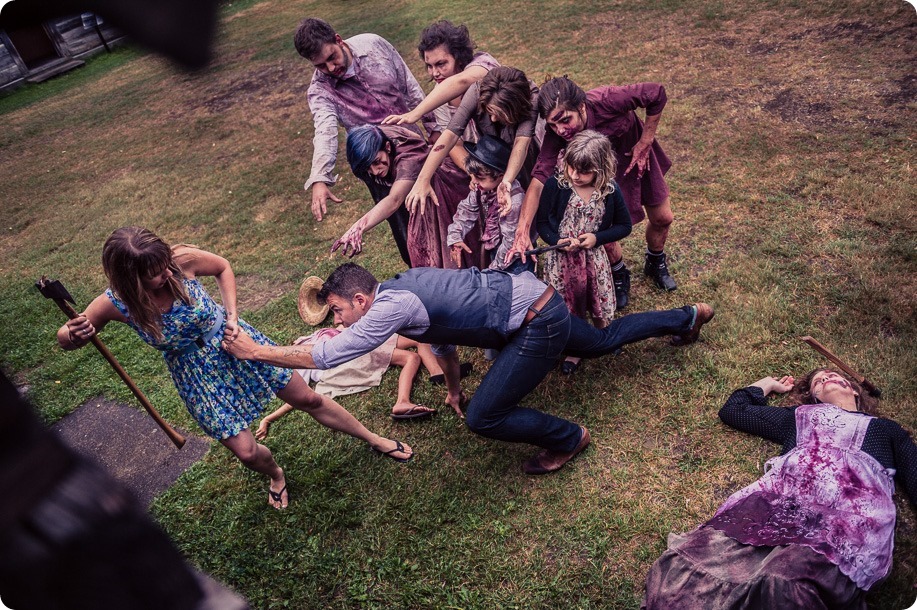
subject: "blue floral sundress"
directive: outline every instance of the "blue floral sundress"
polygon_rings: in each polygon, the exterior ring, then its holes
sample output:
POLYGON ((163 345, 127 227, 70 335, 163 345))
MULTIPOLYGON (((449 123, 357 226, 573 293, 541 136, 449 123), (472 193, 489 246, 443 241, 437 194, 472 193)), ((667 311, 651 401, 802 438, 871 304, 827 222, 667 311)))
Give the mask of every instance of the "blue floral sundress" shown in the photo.
MULTIPOLYGON (((206 434, 217 439, 232 437, 248 427, 251 422, 259 416, 268 402, 289 383, 294 371, 257 362, 239 360, 223 350, 220 344, 223 334, 222 328, 200 349, 184 353, 176 353, 207 334, 216 319, 218 310, 226 311, 211 298, 199 281, 185 279, 184 284, 192 305, 176 300, 169 311, 162 314, 162 329, 163 339, 159 341, 134 324, 124 303, 108 289, 106 294, 143 341, 162 351, 174 383, 189 412, 206 434)), ((275 345, 270 339, 240 319, 240 327, 258 343, 264 345, 275 345)))

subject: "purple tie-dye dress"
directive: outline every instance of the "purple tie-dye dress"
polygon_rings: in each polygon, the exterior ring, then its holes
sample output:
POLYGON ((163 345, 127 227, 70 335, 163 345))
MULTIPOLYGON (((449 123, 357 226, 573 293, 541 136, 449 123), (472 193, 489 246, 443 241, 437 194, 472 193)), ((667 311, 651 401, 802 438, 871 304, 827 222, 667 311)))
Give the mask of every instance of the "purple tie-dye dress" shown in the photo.
POLYGON ((767 461, 769 469, 759 480, 730 496, 707 524, 741 543, 759 546, 804 545, 825 556, 864 591, 890 573, 896 509, 892 499, 894 470, 885 468, 860 448, 872 417, 851 413, 833 405, 803 405, 796 409, 797 446, 786 454, 767 461))

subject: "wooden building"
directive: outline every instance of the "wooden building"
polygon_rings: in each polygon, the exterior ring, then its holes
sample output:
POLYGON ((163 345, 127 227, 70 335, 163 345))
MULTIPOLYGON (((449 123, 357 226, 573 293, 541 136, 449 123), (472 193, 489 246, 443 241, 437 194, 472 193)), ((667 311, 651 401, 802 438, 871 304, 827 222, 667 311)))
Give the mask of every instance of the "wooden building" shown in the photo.
POLYGON ((60 18, 37 25, 14 30, 0 30, 0 90, 10 89, 27 82, 40 82, 58 74, 82 65, 86 57, 110 48, 112 44, 124 42, 124 35, 90 12, 83 14, 60 18))

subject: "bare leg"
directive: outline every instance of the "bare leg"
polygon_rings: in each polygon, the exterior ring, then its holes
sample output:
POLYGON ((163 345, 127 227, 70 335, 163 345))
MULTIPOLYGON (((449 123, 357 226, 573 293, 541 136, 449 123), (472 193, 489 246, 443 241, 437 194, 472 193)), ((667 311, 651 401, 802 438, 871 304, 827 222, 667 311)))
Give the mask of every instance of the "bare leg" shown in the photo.
MULTIPOLYGON (((266 447, 257 443, 249 428, 234 436, 219 441, 228 448, 246 467, 269 477, 271 481, 270 486, 271 491, 278 493, 285 488, 285 479, 283 471, 274 460, 270 450, 266 447)), ((288 504, 288 495, 284 492, 280 502, 274 501, 269 495, 269 503, 275 508, 285 508, 288 504)))
MULTIPOLYGON (((374 448, 384 453, 397 448, 396 441, 382 437, 369 431, 355 417, 334 401, 313 391, 299 375, 294 374, 286 387, 276 395, 294 408, 307 413, 324 426, 334 430, 340 431, 367 442, 374 448)), ((404 451, 397 451, 389 455, 400 458, 408 458, 413 452, 409 445, 403 444, 404 451)))
POLYGON ((397 348, 402 349, 407 349, 412 347, 416 348, 424 367, 430 376, 444 374, 436 358, 433 354, 430 346, 405 337, 398 336, 397 348))
MULTIPOLYGON (((648 223, 646 229, 646 242, 649 249, 655 252, 662 252, 664 248, 669 230, 674 218, 669 199, 666 199, 663 203, 657 206, 645 207, 648 223)), ((609 259, 616 262, 619 258, 609 259)))
POLYGON ((614 265, 623 258, 623 251, 619 242, 616 241, 607 243, 603 246, 608 257, 610 263, 614 265))
POLYGON ((396 366, 402 367, 399 377, 398 386, 398 392, 396 402, 392 409, 392 414, 435 412, 435 410, 411 403, 410 396, 413 384, 421 363, 421 359, 419 355, 413 352, 396 348, 393 353, 391 363, 396 366))
POLYGON ((460 418, 465 419, 462 410, 465 400, 465 396, 461 389, 460 366, 458 358, 458 352, 455 351, 442 357, 436 357, 439 364, 444 372, 447 391, 447 397, 445 403, 453 408, 456 413, 460 418))

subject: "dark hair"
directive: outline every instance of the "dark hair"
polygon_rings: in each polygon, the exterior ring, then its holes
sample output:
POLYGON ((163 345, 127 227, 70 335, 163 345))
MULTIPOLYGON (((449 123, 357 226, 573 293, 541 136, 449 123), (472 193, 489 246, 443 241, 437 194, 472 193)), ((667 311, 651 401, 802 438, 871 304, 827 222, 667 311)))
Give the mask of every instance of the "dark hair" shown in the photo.
POLYGON ((109 237, 103 246, 102 265, 112 291, 126 306, 131 320, 136 326, 157 339, 162 339, 161 324, 161 312, 143 285, 143 280, 163 272, 167 267, 174 275, 165 283, 174 300, 180 300, 187 304, 191 302, 184 288, 182 271, 174 260, 172 248, 154 233, 142 227, 130 226, 117 229, 109 237))
POLYGON ((585 91, 568 78, 565 76, 549 79, 540 88, 537 100, 537 109, 539 114, 543 119, 547 119, 549 113, 556 108, 577 111, 587 100, 585 91))
POLYGON ((375 277, 363 267, 355 263, 345 263, 334 270, 329 276, 316 296, 318 303, 324 305, 327 301, 328 296, 332 294, 347 300, 352 300, 357 293, 362 293, 368 296, 373 294, 378 283, 375 277))
POLYGON ((387 139, 379 128, 373 125, 363 125, 352 130, 348 133, 346 145, 346 157, 354 175, 360 178, 364 178, 368 175, 368 171, 378 152, 382 150, 387 139))
POLYGON ((486 165, 482 162, 470 155, 468 155, 464 162, 464 168, 467 173, 474 176, 478 176, 483 175, 495 178, 503 174, 486 165))
POLYGON ((424 54, 440 46, 445 46, 448 52, 454 57, 457 71, 462 71, 472 61, 474 45, 470 37, 469 31, 465 25, 456 26, 447 20, 442 20, 429 25, 422 31, 418 49, 421 60, 424 60, 424 54))
POLYGON ((489 113, 495 114, 500 122, 508 125, 515 126, 530 118, 532 111, 532 93, 530 84, 524 72, 515 68, 504 66, 491 69, 481 80, 479 86, 478 112, 482 114, 489 113))
POLYGON ((821 367, 813 370, 802 378, 797 380, 790 395, 791 399, 799 404, 816 404, 820 401, 811 394, 811 384, 814 377, 821 372, 829 371, 840 375, 846 379, 858 395, 857 400, 857 407, 859 411, 874 416, 878 416, 878 400, 863 389, 861 385, 844 373, 829 367, 821 367))
POLYGON ((306 18, 300 24, 294 36, 294 45, 299 54, 310 61, 320 53, 325 45, 334 43, 337 35, 336 31, 326 22, 320 19, 314 18, 306 18))

